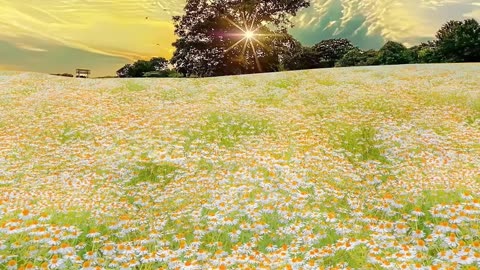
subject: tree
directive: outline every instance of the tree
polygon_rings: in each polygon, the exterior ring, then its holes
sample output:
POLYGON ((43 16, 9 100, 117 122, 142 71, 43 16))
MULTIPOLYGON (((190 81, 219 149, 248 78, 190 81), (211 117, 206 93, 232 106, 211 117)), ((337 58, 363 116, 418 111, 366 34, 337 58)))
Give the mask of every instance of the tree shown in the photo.
POLYGON ((168 68, 169 61, 166 59, 162 57, 154 57, 150 59, 150 62, 155 71, 160 71, 167 70, 168 68))
POLYGON ((429 41, 429 42, 419 44, 410 48, 409 49, 409 50, 412 56, 412 62, 417 63, 438 63, 442 61, 442 60, 438 52, 438 50, 434 42, 429 41))
POLYGON ((333 67, 337 61, 341 59, 345 54, 355 48, 349 40, 345 39, 331 39, 327 40, 324 40, 318 43, 313 46, 313 50, 320 56, 320 62, 325 63, 329 67, 333 67))
POLYGON ((139 60, 131 64, 127 64, 117 71, 117 77, 143 77, 147 72, 150 77, 168 77, 171 72, 168 68, 168 60, 162 57, 152 57, 149 61, 143 60, 139 60))
POLYGON ((122 78, 126 77, 130 77, 131 73, 132 65, 130 64, 126 64, 116 72, 117 76, 122 78))
POLYGON ((130 71, 131 77, 142 77, 144 73, 155 70, 153 63, 149 61, 143 60, 137 60, 132 66, 131 73, 130 71))
POLYGON ((374 50, 363 51, 357 48, 355 48, 346 53, 336 64, 336 66, 342 67, 355 66, 364 66, 379 65, 380 63, 378 60, 378 52, 374 50))
POLYGON ((292 39, 287 33, 287 28, 291 26, 290 17, 295 16, 297 11, 309 5, 309 0, 188 0, 184 9, 186 14, 174 17, 175 34, 179 37, 173 44, 176 49, 171 62, 179 72, 187 76, 212 76, 261 72, 278 70, 282 56, 292 39))
POLYGON ((474 19, 468 19, 462 22, 460 21, 450 21, 443 25, 441 29, 437 32, 435 44, 441 57, 447 62, 476 62, 480 61, 480 27, 478 22, 474 19))
POLYGON ((286 60, 284 65, 287 70, 295 70, 312 69, 321 67, 320 57, 318 53, 309 47, 302 47, 294 53, 288 56, 286 60))
POLYGON ((407 64, 412 62, 413 58, 410 52, 403 44, 397 42, 389 41, 378 51, 378 60, 381 64, 386 65, 407 64))

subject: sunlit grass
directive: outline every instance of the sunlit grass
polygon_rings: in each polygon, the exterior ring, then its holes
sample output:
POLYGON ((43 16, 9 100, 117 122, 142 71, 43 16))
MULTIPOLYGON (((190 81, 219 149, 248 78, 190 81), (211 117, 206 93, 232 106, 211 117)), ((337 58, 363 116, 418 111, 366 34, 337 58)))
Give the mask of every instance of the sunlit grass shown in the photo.
POLYGON ((158 164, 153 162, 143 162, 138 164, 134 171, 134 178, 127 184, 134 185, 145 182, 156 183, 160 183, 163 188, 170 183, 175 177, 181 169, 178 165, 171 163, 167 162, 163 162, 158 164))
POLYGON ((221 146, 228 147, 234 147, 241 139, 258 135, 271 133, 274 131, 273 127, 268 120, 254 118, 253 116, 231 114, 225 113, 210 113, 205 118, 202 124, 196 126, 183 133, 186 137, 186 148, 188 149, 191 144, 196 141, 207 143, 215 143, 221 146))
POLYGON ((352 162, 374 160, 382 162, 386 162, 387 161, 383 154, 383 148, 381 140, 377 138, 378 133, 374 126, 364 124, 356 126, 354 125, 349 125, 340 124, 334 125, 330 128, 333 134, 333 145, 346 151, 345 156, 352 162))

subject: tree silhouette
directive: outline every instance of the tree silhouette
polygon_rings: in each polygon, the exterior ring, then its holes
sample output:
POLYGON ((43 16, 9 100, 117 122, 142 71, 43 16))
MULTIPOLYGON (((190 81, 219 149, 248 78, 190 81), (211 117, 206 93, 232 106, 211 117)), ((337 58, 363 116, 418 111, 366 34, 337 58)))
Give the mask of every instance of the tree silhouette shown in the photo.
POLYGON ((435 41, 438 51, 443 58, 444 61, 451 62, 476 62, 480 61, 480 27, 478 22, 473 19, 468 19, 462 22, 460 21, 450 21, 443 25, 441 29, 436 34, 437 41, 435 41))
POLYGON ((412 62, 413 58, 410 51, 402 44, 397 42, 389 41, 378 51, 378 59, 381 64, 385 65, 406 64, 412 62))
POLYGON ((327 39, 329 40, 324 40, 314 45, 312 49, 320 56, 319 62, 323 63, 324 66, 330 67, 334 67, 336 62, 342 58, 346 53, 355 48, 349 40, 345 39, 327 39))
POLYGON ((293 38, 287 34, 287 29, 291 24, 289 18, 295 15, 298 10, 309 5, 309 0, 188 0, 184 9, 185 15, 174 17, 175 33, 178 37, 173 46, 177 47, 171 62, 179 72, 187 76, 211 76, 252 73, 277 70, 280 62, 286 53, 286 49, 294 43, 293 38))
POLYGON ((171 71, 168 70, 168 60, 162 57, 153 57, 149 61, 143 60, 139 60, 132 64, 126 64, 116 72, 118 77, 143 77, 147 73, 157 72, 161 72, 158 74, 167 74, 171 71))
POLYGON ((336 66, 342 67, 355 66, 364 66, 379 65, 380 63, 378 59, 378 52, 374 50, 371 50, 363 51, 357 48, 355 48, 346 53, 336 64, 336 66))

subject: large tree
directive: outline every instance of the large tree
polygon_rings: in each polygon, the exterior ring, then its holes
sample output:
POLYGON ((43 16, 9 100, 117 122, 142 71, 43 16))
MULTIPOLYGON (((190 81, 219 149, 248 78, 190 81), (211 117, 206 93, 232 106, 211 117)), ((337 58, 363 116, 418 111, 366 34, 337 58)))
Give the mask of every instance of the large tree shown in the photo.
POLYGON ((188 0, 184 9, 185 15, 174 17, 175 33, 178 37, 174 45, 176 50, 171 61, 178 71, 187 76, 212 76, 251 73, 277 70, 284 54, 288 54, 286 50, 296 42, 287 33, 287 28, 291 26, 290 17, 296 15, 297 10, 309 6, 309 0, 188 0))
POLYGON ((464 21, 450 21, 443 25, 436 35, 436 39, 435 43, 439 53, 443 58, 444 61, 451 62, 476 62, 480 61, 480 25, 475 19, 468 19, 464 21))
POLYGON ((407 64, 413 62, 413 57, 411 53, 403 44, 396 42, 392 41, 388 41, 378 52, 378 59, 381 64, 386 65, 407 64))
POLYGON ((333 67, 337 61, 338 61, 348 52, 355 48, 355 47, 349 40, 340 38, 338 39, 332 39, 324 40, 314 45, 312 49, 317 53, 320 58, 318 61, 322 63, 328 67, 333 67))

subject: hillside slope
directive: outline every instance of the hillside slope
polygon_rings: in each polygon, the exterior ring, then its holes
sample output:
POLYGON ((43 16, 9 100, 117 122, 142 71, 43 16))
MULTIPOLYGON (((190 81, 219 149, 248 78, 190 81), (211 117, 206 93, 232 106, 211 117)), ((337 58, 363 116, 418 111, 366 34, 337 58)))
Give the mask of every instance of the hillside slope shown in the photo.
POLYGON ((434 265, 452 266, 480 264, 480 78, 480 64, 457 64, 453 65, 418 65, 329 69, 204 79, 73 79, 32 73, 0 72, 0 265, 78 268, 155 269, 159 267, 189 269, 229 268, 306 269, 349 265, 354 268, 410 268, 434 265))

